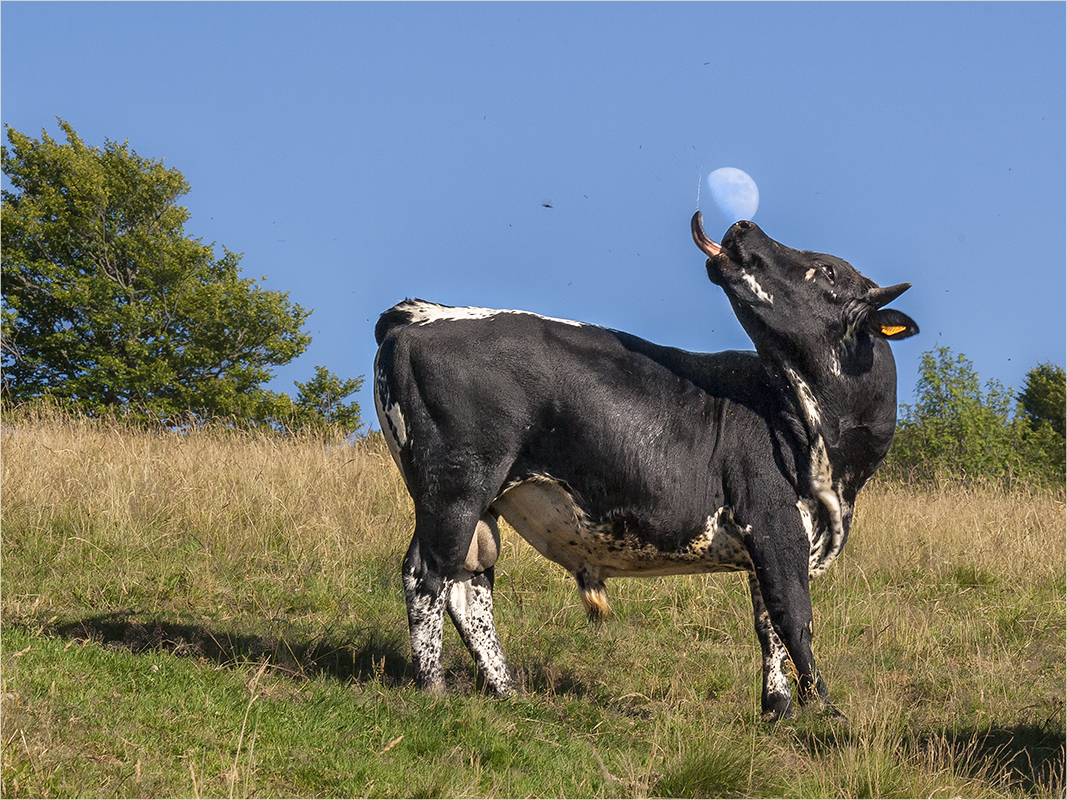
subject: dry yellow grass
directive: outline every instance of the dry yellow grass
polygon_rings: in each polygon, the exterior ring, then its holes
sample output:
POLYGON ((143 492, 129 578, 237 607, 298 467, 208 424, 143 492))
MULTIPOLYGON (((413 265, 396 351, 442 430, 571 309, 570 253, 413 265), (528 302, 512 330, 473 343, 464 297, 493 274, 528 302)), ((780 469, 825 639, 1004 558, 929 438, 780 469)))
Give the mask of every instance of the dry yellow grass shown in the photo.
POLYGON ((396 526, 395 514, 403 513, 406 494, 386 452, 373 439, 353 447, 325 445, 314 437, 282 439, 276 435, 205 428, 182 433, 148 432, 120 425, 55 415, 33 418, 6 425, 2 437, 4 498, 13 504, 32 505, 44 516, 66 512, 112 529, 148 528, 170 534, 178 530, 210 539, 223 529, 229 537, 244 531, 254 541, 264 528, 283 520, 294 540, 305 538, 337 539, 355 530, 373 530, 396 526))
MULTIPOLYGON (((142 431, 122 425, 46 413, 7 421, 0 436, 0 484, 5 511, 29 515, 41 530, 61 520, 82 536, 84 547, 146 534, 153 538, 192 537, 208 548, 224 538, 227 546, 248 553, 268 553, 272 537, 283 537, 295 558, 328 561, 344 570, 355 551, 404 548, 412 525, 410 499, 379 436, 350 445, 324 445, 322 440, 207 428, 179 434, 142 431)), ((1065 556, 1063 493, 1040 490, 1003 492, 994 487, 969 488, 950 483, 920 491, 896 484, 876 482, 862 494, 848 552, 856 569, 897 574, 921 573, 941 581, 963 565, 1001 580, 1061 579, 1065 556)), ((532 557, 520 540, 513 540, 511 550, 519 558, 532 557)))
POLYGON ((1018 488, 1007 492, 994 485, 974 487, 948 481, 918 490, 898 484, 877 482, 861 495, 853 546, 854 555, 884 571, 903 572, 916 569, 926 571, 934 578, 944 578, 963 563, 1003 580, 1061 579, 1067 551, 1064 534, 1064 492, 1018 488))
MULTIPOLYGON (((84 600, 105 611, 121 605, 144 579, 151 553, 179 554, 192 561, 209 555, 217 572, 240 561, 269 573, 280 569, 279 558, 306 570, 328 568, 332 574, 351 578, 354 563, 373 551, 395 552, 411 528, 410 501, 385 448, 375 438, 349 446, 330 446, 313 437, 284 439, 270 434, 207 428, 182 433, 150 432, 116 424, 47 413, 6 420, 0 442, 0 489, 5 523, 13 522, 4 549, 34 546, 49 537, 59 564, 77 561, 107 566, 102 583, 84 586, 84 600)), ((54 603, 55 597, 4 594, 9 612, 40 602, 54 603)))

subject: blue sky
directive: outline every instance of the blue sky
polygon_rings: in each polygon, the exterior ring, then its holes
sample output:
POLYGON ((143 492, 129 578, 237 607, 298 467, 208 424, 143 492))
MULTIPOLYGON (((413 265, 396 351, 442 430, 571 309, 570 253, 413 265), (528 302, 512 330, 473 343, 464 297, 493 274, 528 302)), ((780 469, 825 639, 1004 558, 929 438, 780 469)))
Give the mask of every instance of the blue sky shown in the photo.
MULTIPOLYGON (((321 364, 346 378, 371 374, 374 324, 381 311, 409 295, 450 304, 524 309, 623 329, 661 343, 702 351, 751 348, 720 289, 710 284, 688 230, 700 177, 719 167, 740 167, 757 181, 761 201, 754 219, 769 235, 789 246, 837 254, 883 286, 909 280, 914 287, 893 304, 919 322, 922 335, 895 344, 901 402, 911 401, 920 353, 942 345, 970 358, 981 376, 1021 388, 1026 371, 1043 361, 1065 364, 1066 162, 1065 3, 103 3, 4 3, 0 12, 0 119, 22 133, 62 137, 54 118, 63 117, 92 146, 113 139, 181 171, 189 182, 187 233, 243 254, 242 270, 314 312, 306 325, 314 340, 304 356, 279 370, 270 388, 291 392, 321 364)), ((700 201, 709 234, 718 239, 729 225, 704 186, 700 201)), ((365 421, 375 423, 369 380, 358 397, 365 421)))

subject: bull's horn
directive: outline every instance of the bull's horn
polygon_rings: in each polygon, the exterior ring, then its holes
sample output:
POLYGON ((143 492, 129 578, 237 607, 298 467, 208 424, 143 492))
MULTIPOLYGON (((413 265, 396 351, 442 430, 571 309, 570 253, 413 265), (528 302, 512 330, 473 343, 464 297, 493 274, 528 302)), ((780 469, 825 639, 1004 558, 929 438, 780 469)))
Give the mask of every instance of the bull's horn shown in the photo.
POLYGON ((903 283, 892 286, 886 287, 875 287, 868 292, 867 299, 875 308, 881 308, 894 300, 913 285, 910 283, 903 283))
POLYGON ((721 252, 721 248, 719 244, 709 239, 704 232, 702 225, 702 215, 700 211, 696 211, 691 220, 691 228, 694 241, 700 250, 710 257, 718 256, 721 252))

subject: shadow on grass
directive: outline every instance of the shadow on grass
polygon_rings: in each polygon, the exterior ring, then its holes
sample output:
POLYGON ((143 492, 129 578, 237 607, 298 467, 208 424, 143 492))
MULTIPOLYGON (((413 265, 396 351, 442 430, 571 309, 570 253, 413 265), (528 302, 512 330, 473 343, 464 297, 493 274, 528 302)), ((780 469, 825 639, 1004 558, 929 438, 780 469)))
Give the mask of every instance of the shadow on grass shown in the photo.
POLYGON ((380 680, 396 685, 411 679, 411 671, 407 638, 393 632, 372 628, 357 629, 336 634, 311 636, 297 632, 259 634, 220 630, 207 625, 168 620, 148 620, 132 618, 125 614, 108 614, 46 625, 41 633, 67 639, 88 639, 106 646, 126 649, 134 653, 167 652, 178 656, 209 661, 225 666, 260 662, 266 660, 281 670, 303 678, 324 676, 344 681, 364 682, 380 680))
POLYGON ((972 773, 983 772, 990 778, 1001 774, 1010 785, 1031 796, 1044 794, 1050 785, 1063 785, 1065 766, 1065 737, 1061 716, 1059 726, 1050 719, 1041 724, 1021 724, 1010 727, 946 732, 943 737, 958 752, 974 752, 970 764, 972 773))
MULTIPOLYGON (((243 630, 225 630, 210 624, 151 618, 135 612, 119 612, 58 621, 43 626, 23 620, 9 624, 39 631, 43 635, 72 640, 90 640, 107 647, 126 649, 135 654, 159 652, 212 662, 227 667, 267 661, 280 671, 305 679, 320 676, 362 683, 378 680, 395 687, 414 681, 407 630, 368 627, 344 629, 314 636, 277 620, 266 633, 243 630)), ((596 682, 569 669, 557 667, 551 659, 542 659, 519 666, 518 673, 524 693, 548 696, 569 696, 606 704, 612 700, 596 682)), ((466 694, 486 689, 465 649, 446 647, 446 680, 450 688, 466 694)), ((624 706, 620 711, 640 716, 648 716, 624 706)))
POLYGON ((604 702, 604 693, 601 687, 588 677, 580 675, 573 669, 558 666, 552 658, 525 661, 516 669, 524 692, 537 696, 552 696, 561 695, 589 700, 593 702, 604 702))
MULTIPOLYGON (((1025 796, 1046 796, 1050 787, 1063 787, 1065 779, 1067 740, 1062 713, 1057 712, 1042 722, 1032 722, 1001 726, 947 729, 919 736, 904 746, 904 751, 936 749, 946 747, 953 754, 959 773, 981 781, 1000 785, 1006 791, 1018 792, 1025 796)), ((825 758, 835 749, 859 743, 853 730, 846 727, 829 727, 822 723, 818 723, 804 732, 797 731, 798 742, 813 756, 825 758)))

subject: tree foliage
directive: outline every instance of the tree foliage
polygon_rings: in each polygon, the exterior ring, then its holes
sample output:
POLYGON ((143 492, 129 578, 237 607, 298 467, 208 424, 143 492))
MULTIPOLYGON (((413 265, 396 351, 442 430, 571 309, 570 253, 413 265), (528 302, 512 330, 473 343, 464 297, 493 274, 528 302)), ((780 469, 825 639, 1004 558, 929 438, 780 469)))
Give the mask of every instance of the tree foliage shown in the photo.
POLYGON ((190 415, 247 422, 269 421, 293 402, 260 386, 273 377, 272 368, 289 363, 306 349, 311 338, 301 329, 309 312, 288 299, 288 293, 267 290, 240 274, 240 254, 226 250, 217 258, 214 247, 184 233, 189 214, 177 201, 190 190, 180 171, 140 156, 126 144, 107 141, 103 148, 88 147, 69 124, 59 119, 66 143, 55 142, 44 130, 39 141, 7 127, 8 146, 2 147, 2 166, 13 190, 2 192, 2 362, 4 399, 16 403, 47 395, 87 414, 122 411, 167 421, 190 415))
POLYGON ((1067 472, 1067 384, 1064 368, 1048 363, 1037 365, 1027 375, 1024 389, 1019 398, 1022 414, 1030 429, 1031 458, 1040 464, 1042 471, 1062 483, 1067 472))
POLYGON ((1067 392, 1065 392, 1065 369, 1050 363, 1044 363, 1034 368, 1028 373, 1025 386, 1020 398, 1023 410, 1032 426, 1037 427, 1046 424, 1061 437, 1067 436, 1067 392))
POLYGON ((361 427, 360 408, 356 402, 344 403, 344 399, 359 391, 363 382, 362 378, 344 380, 322 366, 317 366, 315 377, 306 383, 294 382, 298 390, 297 396, 284 420, 287 427, 324 434, 334 431, 350 433, 361 427))
POLYGON ((949 348, 939 347, 922 355, 916 391, 916 405, 901 405, 897 434, 886 465, 887 473, 923 480, 947 477, 1001 481, 1021 479, 1063 483, 1064 474, 1064 445, 1063 428, 1064 406, 1063 369, 1049 365, 1038 366, 1027 375, 1027 388, 1019 397, 996 380, 986 382, 984 389, 972 363, 963 354, 955 355, 949 348))

